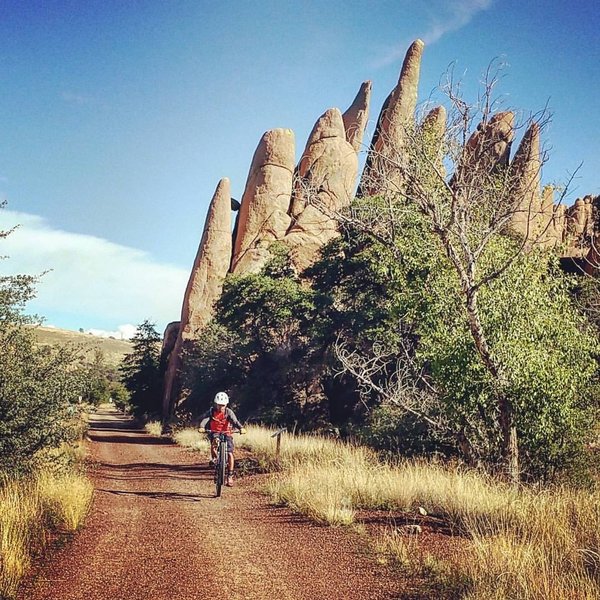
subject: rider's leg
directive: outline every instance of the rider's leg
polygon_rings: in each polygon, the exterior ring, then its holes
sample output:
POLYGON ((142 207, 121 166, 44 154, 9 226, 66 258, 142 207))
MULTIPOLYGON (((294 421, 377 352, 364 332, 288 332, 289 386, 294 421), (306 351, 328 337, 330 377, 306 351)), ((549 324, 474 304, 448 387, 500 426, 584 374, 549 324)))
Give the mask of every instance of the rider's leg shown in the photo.
POLYGON ((217 459, 218 442, 219 444, 219 442, 216 436, 214 436, 211 440, 211 458, 215 463, 217 459))
POLYGON ((227 478, 226 485, 230 487, 233 485, 233 480, 234 460, 234 456, 233 452, 229 452, 228 455, 228 474, 227 478))
POLYGON ((227 436, 228 463, 228 474, 227 481, 226 485, 231 486, 233 485, 234 457, 234 445, 232 436, 227 436))

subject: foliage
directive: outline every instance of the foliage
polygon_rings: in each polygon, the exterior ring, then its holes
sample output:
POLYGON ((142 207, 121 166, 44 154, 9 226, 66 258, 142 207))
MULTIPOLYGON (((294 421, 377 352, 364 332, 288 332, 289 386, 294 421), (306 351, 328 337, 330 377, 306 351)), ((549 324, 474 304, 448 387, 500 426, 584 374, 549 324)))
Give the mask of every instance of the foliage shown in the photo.
POLYGON ((130 394, 130 401, 134 414, 159 414, 161 407, 162 379, 160 367, 160 346, 161 338, 154 326, 149 320, 144 320, 138 327, 132 341, 132 352, 125 356, 119 369, 121 373, 123 383, 130 394))
POLYGON ((211 403, 216 393, 223 390, 230 390, 243 382, 249 368, 248 353, 243 338, 234 332, 215 322, 211 322, 203 329, 195 340, 184 344, 184 361, 185 369, 182 375, 183 388, 187 390, 186 399, 182 406, 182 410, 190 411, 196 414, 204 411, 211 403))
MULTIPOLYGON (((57 447, 72 435, 66 424, 72 407, 82 393, 83 385, 81 374, 77 369, 78 357, 75 351, 68 348, 38 347, 30 324, 34 320, 23 315, 24 304, 34 296, 37 278, 32 276, 0 276, 0 391, 0 472, 22 473, 31 469, 42 450, 57 447)), ((1 232, 0 238, 5 237, 10 232, 1 232)))
POLYGON ((0 327, 0 345, 4 349, 0 355, 0 471, 24 471, 30 469, 40 451, 58 446, 71 436, 65 424, 69 416, 69 407, 74 404, 81 393, 82 381, 76 369, 77 359, 70 349, 36 348, 33 333, 22 326, 2 323, 0 327))
POLYGON ((95 405, 108 402, 116 394, 122 395, 123 391, 123 387, 119 380, 119 374, 116 368, 107 364, 104 352, 100 348, 95 348, 92 361, 83 361, 80 369, 82 373, 85 386, 82 399, 86 402, 95 405))
POLYGON ((269 264, 263 273, 240 276, 232 276, 226 280, 221 298, 218 303, 217 312, 220 322, 225 323, 230 329, 253 339, 256 352, 276 354, 289 354, 302 327, 310 317, 313 306, 312 291, 292 276, 269 276, 269 264))
POLYGON ((310 395, 312 369, 306 364, 308 339, 306 332, 314 313, 313 291, 296 277, 290 267, 287 252, 274 245, 272 258, 259 273, 242 276, 231 276, 225 281, 223 293, 216 306, 217 322, 207 328, 196 346, 196 363, 199 367, 194 393, 204 393, 205 399, 218 388, 229 390, 242 415, 269 422, 301 420, 315 406, 306 402, 310 395), (204 379, 204 374, 213 376, 204 379))
MULTIPOLYGON (((560 272, 551 256, 538 252, 522 255, 480 295, 481 317, 494 360, 501 366, 506 378, 503 392, 509 398, 514 410, 524 474, 535 478, 552 476, 556 470, 569 466, 583 450, 583 438, 596 411, 589 393, 596 368, 595 357, 598 342, 574 307, 570 294, 571 282, 560 272)), ((483 367, 475 348, 463 313, 450 301, 458 295, 451 290, 452 279, 449 273, 442 272, 431 276, 433 318, 425 318, 418 329, 420 364, 427 365, 434 385, 442 397, 449 422, 455 430, 464 432, 475 458, 489 462, 492 456, 498 456, 502 442, 495 420, 495 381, 483 367)), ((514 251, 511 239, 503 238, 491 244, 483 262, 503 260, 503 255, 514 251)))
POLYGON ((130 395, 129 391, 121 381, 111 381, 108 388, 109 398, 109 402, 111 399, 116 408, 127 413, 131 408, 130 401, 130 395))

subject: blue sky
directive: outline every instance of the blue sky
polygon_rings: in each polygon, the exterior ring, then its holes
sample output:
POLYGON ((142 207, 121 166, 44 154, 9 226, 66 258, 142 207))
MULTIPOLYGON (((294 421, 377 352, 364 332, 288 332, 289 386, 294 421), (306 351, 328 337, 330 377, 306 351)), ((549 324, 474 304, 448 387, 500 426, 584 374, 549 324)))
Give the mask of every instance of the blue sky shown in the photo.
POLYGON ((465 94, 474 96, 479 77, 493 57, 502 57, 509 65, 500 88, 506 105, 532 113, 548 105, 554 116, 544 139, 551 152, 543 174, 544 182, 562 181, 583 162, 567 204, 586 193, 600 194, 598 146, 600 119, 596 101, 599 93, 600 7, 590 0, 524 2, 513 0, 278 1, 36 0, 4 0, 0 5, 0 196, 8 201, 8 208, 0 212, 0 229, 21 222, 21 228, 1 244, 0 254, 12 257, 0 263, 2 272, 36 272, 52 269, 40 283, 38 297, 29 307, 57 327, 113 330, 151 318, 161 330, 169 320, 178 320, 182 295, 201 235, 208 204, 220 177, 230 177, 233 195, 240 199, 256 143, 265 130, 287 126, 295 131, 298 157, 315 120, 331 105, 346 110, 363 80, 373 81, 370 133, 382 103, 396 82, 405 50, 419 36, 426 42, 421 71, 420 98, 425 101, 450 63, 465 77, 465 94))

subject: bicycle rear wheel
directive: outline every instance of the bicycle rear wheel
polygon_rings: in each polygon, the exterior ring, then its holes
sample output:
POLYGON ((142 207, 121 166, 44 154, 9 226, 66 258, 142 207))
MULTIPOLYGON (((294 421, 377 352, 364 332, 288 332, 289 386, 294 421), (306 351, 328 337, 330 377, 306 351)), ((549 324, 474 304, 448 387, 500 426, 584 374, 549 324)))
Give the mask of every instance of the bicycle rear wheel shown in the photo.
POLYGON ((227 463, 227 444, 225 440, 220 440, 218 450, 218 458, 216 468, 216 475, 215 479, 216 487, 216 496, 220 498, 221 494, 222 488, 225 482, 227 463))

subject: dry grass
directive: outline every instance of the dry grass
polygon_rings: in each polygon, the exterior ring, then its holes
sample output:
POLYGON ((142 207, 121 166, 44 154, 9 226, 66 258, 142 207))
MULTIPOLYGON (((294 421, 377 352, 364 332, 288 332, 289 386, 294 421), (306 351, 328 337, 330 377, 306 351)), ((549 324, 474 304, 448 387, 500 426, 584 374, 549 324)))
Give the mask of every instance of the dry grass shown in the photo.
POLYGON ((47 543, 51 531, 72 532, 79 528, 90 507, 93 489, 91 483, 82 475, 74 472, 58 473, 42 470, 30 478, 18 480, 4 478, 0 483, 0 572, 0 597, 14 598, 20 580, 29 567, 32 555, 41 550, 47 543))
POLYGON ((36 326, 34 331, 38 344, 42 346, 46 345, 57 346, 71 345, 82 349, 88 360, 93 361, 95 349, 100 349, 103 353, 107 364, 114 366, 119 365, 125 355, 132 352, 132 345, 130 341, 107 338, 102 338, 92 335, 79 332, 40 326, 36 326))
POLYGON ((456 589, 467 600, 519 598, 524 599, 565 600, 600 598, 600 493, 566 489, 515 490, 477 472, 430 463, 408 462, 395 466, 379 463, 372 452, 325 438, 303 436, 283 437, 280 460, 275 457, 275 443, 270 431, 251 427, 244 443, 264 465, 279 469, 266 486, 272 498, 320 522, 337 525, 351 523, 358 509, 384 509, 413 512, 419 505, 442 519, 471 540, 469 554, 457 556, 443 563, 415 551, 415 542, 392 533, 378 543, 385 555, 393 555, 395 561, 413 573, 426 574, 448 588, 456 589))
POLYGON ((150 435, 159 437, 162 433, 162 424, 158 421, 148 421, 144 426, 145 431, 150 435))
MULTIPOLYGON (((276 443, 272 430, 250 426, 247 433, 238 443, 252 452, 263 469, 273 472, 265 487, 275 502, 287 505, 321 523, 344 525, 352 523, 359 509, 381 509, 402 512, 424 507, 428 513, 441 518, 469 541, 467 552, 441 561, 418 550, 418 538, 406 538, 390 530, 374 542, 383 560, 392 560, 408 573, 429 579, 436 587, 466 600, 520 599, 525 600, 570 600, 600 598, 600 493, 559 488, 540 490, 524 489, 516 490, 482 474, 457 467, 423 462, 407 462, 394 466, 379 462, 372 451, 323 437, 283 435, 279 457, 275 455, 276 443)), ((209 451, 198 431, 182 430, 175 437, 182 445, 209 451)))
POLYGON ((189 428, 176 431, 173 435, 173 438, 178 445, 194 450, 205 452, 208 457, 210 450, 210 444, 206 435, 202 434, 196 429, 189 428))

